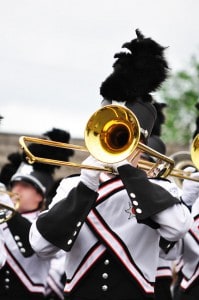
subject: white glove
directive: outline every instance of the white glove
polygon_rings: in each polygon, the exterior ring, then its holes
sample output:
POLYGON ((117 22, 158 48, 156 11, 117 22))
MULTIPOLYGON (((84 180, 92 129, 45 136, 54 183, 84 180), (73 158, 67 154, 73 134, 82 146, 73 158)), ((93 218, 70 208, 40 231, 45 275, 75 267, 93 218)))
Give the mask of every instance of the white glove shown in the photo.
POLYGON ((14 205, 9 195, 3 192, 3 191, 1 192, 0 190, 0 204, 4 204, 12 208, 14 208, 14 205))
MULTIPOLYGON (((80 181, 84 183, 86 186, 95 191, 97 191, 99 184, 99 180, 100 172, 102 171, 86 169, 81 169, 80 181)), ((90 156, 89 155, 82 163, 82 165, 90 165, 90 166, 103 168, 103 163, 96 160, 94 157, 90 156)))
MULTIPOLYGON (((186 205, 190 206, 194 205, 193 204, 199 196, 199 181, 198 182, 186 179, 184 179, 182 187, 182 199, 185 203, 186 205)), ((198 178, 198 181, 199 179, 199 172, 195 172, 190 175, 191 178, 198 178)), ((189 172, 193 172, 195 169, 192 167, 188 167, 183 171, 189 172)))

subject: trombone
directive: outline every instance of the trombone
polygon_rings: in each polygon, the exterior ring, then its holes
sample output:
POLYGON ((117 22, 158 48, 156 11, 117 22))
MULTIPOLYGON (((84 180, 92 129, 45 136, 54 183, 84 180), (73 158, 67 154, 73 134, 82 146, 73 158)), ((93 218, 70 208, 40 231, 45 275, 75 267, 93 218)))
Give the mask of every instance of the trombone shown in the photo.
POLYGON ((199 179, 191 177, 189 176, 193 173, 185 171, 185 168, 190 167, 194 167, 195 169, 195 166, 191 157, 190 151, 178 151, 171 155, 170 157, 174 160, 175 164, 176 171, 174 175, 174 180, 178 187, 182 188, 183 179, 186 179, 196 181, 196 182, 199 181, 199 179))
POLYGON ((7 190, 0 190, 0 224, 1 224, 8 221, 9 220, 14 216, 19 206, 19 198, 18 194, 6 191, 7 190), (9 197, 9 200, 11 201, 12 198, 14 203, 12 207, 12 205, 8 204, 8 198, 6 197, 9 197))
MULTIPOLYGON (((190 176, 193 173, 191 172, 183 171, 180 167, 180 163, 178 166, 179 168, 173 168, 169 174, 167 175, 177 178, 178 180, 181 179, 185 179, 197 182, 199 182, 199 178, 194 178, 190 176)), ((152 166, 153 168, 154 163, 152 162, 146 161, 141 159, 138 163, 138 167, 144 170, 152 172, 151 171, 152 166)), ((166 177, 161 175, 161 173, 162 169, 161 164, 159 168, 160 172, 159 177, 166 177)), ((181 187, 181 186, 180 182, 176 181, 175 181, 178 186, 181 187)), ((190 164, 189 165, 190 167, 190 164)))
MULTIPOLYGON (((190 153, 187 151, 180 151, 170 156, 174 160, 175 164, 175 168, 172 169, 169 175, 173 177, 176 184, 180 187, 182 186, 182 180, 185 179, 197 182, 199 182, 199 178, 195 177, 191 177, 192 172, 184 171, 185 168, 191 166, 197 168, 195 169, 199 169, 199 134, 197 134, 193 141, 191 145, 191 149, 190 153)), ((152 169, 154 163, 147 161, 143 160, 139 160, 138 166, 143 169, 146 170, 151 170, 151 167, 152 169)))
POLYGON ((162 160, 165 166, 164 169, 164 174, 165 177, 170 173, 174 166, 174 161, 164 155, 163 155, 140 142, 140 138, 141 132, 139 123, 136 117, 131 110, 121 105, 107 105, 96 111, 90 118, 87 123, 84 134, 85 146, 81 146, 42 139, 33 137, 23 136, 19 137, 19 143, 23 151, 25 152, 27 161, 31 164, 36 163, 52 164, 52 165, 76 167, 94 170, 105 171, 105 172, 114 173, 113 169, 109 165, 121 161, 129 157, 135 150, 135 153, 132 159, 141 151, 147 152, 151 156, 158 157, 157 163, 153 167, 154 170, 162 160), (56 160, 51 158, 39 157, 30 152, 27 143, 31 143, 29 142, 49 146, 76 150, 89 152, 94 157, 100 161, 108 165, 103 168, 71 162, 56 160))

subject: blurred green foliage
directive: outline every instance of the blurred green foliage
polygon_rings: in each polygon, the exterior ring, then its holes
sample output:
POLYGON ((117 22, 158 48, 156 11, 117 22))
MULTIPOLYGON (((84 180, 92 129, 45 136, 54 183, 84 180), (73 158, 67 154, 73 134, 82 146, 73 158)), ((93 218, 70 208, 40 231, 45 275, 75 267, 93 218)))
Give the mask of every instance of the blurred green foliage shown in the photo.
POLYGON ((190 60, 190 64, 186 70, 181 70, 171 74, 168 80, 165 82, 160 91, 161 102, 165 102, 168 106, 164 110, 166 118, 166 122, 162 127, 162 136, 163 140, 167 143, 176 143, 183 146, 191 143, 192 139, 193 133, 196 127, 196 118, 199 113, 194 105, 199 101, 199 62, 194 55, 190 60))

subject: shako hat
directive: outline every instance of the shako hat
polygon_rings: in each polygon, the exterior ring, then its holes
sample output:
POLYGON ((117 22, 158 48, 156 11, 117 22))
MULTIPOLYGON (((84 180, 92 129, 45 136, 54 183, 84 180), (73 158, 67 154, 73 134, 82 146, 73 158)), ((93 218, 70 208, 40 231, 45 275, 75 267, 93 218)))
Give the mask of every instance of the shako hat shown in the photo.
POLYGON ((38 191, 38 192, 44 196, 45 196, 46 193, 48 188, 50 188, 50 185, 53 184, 53 178, 51 173, 44 171, 39 170, 35 170, 34 165, 30 165, 25 162, 22 162, 16 173, 11 177, 11 181, 10 182, 11 186, 16 182, 22 182, 20 181, 26 182, 30 184, 35 187, 38 191))
POLYGON ((164 155, 166 154, 166 146, 165 144, 159 136, 155 135, 151 135, 148 140, 148 146, 158 152, 164 155))
POLYGON ((143 136, 146 142, 150 135, 155 122, 157 113, 153 104, 153 100, 151 93, 156 91, 167 77, 169 68, 166 60, 164 56, 164 50, 167 49, 150 38, 145 38, 139 29, 135 30, 137 37, 130 42, 125 43, 122 47, 127 49, 129 53, 123 52, 117 53, 113 56, 116 60, 113 65, 113 72, 101 83, 100 92, 104 99, 102 106, 105 103, 109 104, 115 101, 123 103, 130 109, 131 109, 138 119, 141 127, 141 132, 145 133, 143 136))
MULTIPOLYGON (((25 152, 22 156, 22 161, 18 169, 15 174, 11 177, 10 184, 12 184, 17 181, 23 181, 27 182, 31 184, 45 197, 49 191, 54 183, 53 175, 56 168, 60 168, 57 166, 48 164, 38 163, 37 162, 30 166, 27 162, 25 152)), ((57 160, 69 160, 69 157, 73 155, 75 151, 68 149, 62 149, 39 144, 33 143, 29 145, 29 149, 35 156, 49 158, 57 160)), ((70 138, 70 134, 66 131, 57 128, 53 128, 53 129, 43 134, 44 137, 55 141, 65 142, 68 143, 70 138)))
MULTIPOLYGON (((150 137, 148 139, 148 146, 152 149, 164 155, 166 154, 166 146, 162 139, 161 140, 162 125, 164 124, 165 120, 165 116, 163 110, 166 106, 167 108, 167 104, 165 103, 154 102, 153 105, 155 106, 157 113, 157 117, 155 121, 154 126, 151 133, 150 137)), ((153 161, 157 160, 153 157, 150 157, 150 155, 148 153, 144 153, 143 156, 149 160, 153 161)))
POLYGON ((156 119, 152 130, 151 135, 155 135, 160 137, 162 133, 162 126, 165 122, 166 116, 165 118, 164 110, 167 106, 167 104, 162 102, 154 102, 153 105, 155 106, 157 113, 157 117, 156 119))

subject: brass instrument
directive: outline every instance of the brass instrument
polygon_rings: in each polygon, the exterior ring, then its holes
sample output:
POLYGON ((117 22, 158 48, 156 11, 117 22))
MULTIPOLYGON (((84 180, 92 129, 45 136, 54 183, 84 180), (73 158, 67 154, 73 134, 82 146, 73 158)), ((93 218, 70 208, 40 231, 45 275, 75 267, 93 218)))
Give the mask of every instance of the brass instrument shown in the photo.
POLYGON ((14 216, 19 206, 19 198, 18 194, 6 191, 7 190, 0 190, 0 224, 6 222, 14 216), (12 206, 6 203, 2 197, 6 196, 4 195, 7 195, 11 198, 10 201, 13 201, 11 200, 12 198, 14 203, 13 206, 12 206))
MULTIPOLYGON (((194 178, 190 176, 192 173, 193 172, 188 172, 183 170, 183 167, 193 166, 193 164, 191 161, 187 160, 188 161, 182 161, 176 164, 175 166, 168 175, 175 178, 174 179, 174 180, 177 185, 177 186, 181 187, 183 179, 191 180, 192 181, 199 182, 199 178, 194 178)), ((138 167, 142 169, 148 171, 146 170, 150 171, 154 164, 153 162, 146 161, 141 159, 138 163, 138 167)), ((162 165, 158 166, 160 172, 161 174, 161 166, 162 165)), ((165 177, 160 174, 159 173, 159 177, 165 177)))
POLYGON ((199 150, 198 152, 199 148, 199 134, 197 134, 194 139, 191 146, 191 158, 196 168, 199 169, 199 158, 198 154, 199 150))
POLYGON ((173 169, 173 170, 170 175, 175 177, 174 181, 175 179, 176 184, 180 187, 182 186, 182 180, 185 179, 191 180, 197 182, 199 182, 199 178, 195 178, 191 177, 190 178, 191 172, 187 172, 183 170, 187 167, 194 167, 197 171, 199 168, 199 159, 198 155, 199 145, 199 133, 194 139, 191 145, 191 147, 190 152, 186 151, 180 151, 175 153, 170 157, 175 161, 175 165, 176 169, 173 169))
POLYGON ((56 160, 49 158, 38 157, 29 151, 26 142, 36 143, 48 146, 65 148, 89 152, 94 157, 103 163, 112 164, 123 160, 131 156, 134 151, 136 152, 131 159, 132 159, 141 151, 147 152, 151 156, 158 158, 157 163, 158 164, 153 166, 154 169, 160 162, 164 161, 165 166, 164 171, 164 176, 166 176, 170 173, 174 166, 174 161, 164 155, 163 155, 140 142, 140 126, 138 120, 131 110, 121 105, 108 105, 101 108, 91 116, 87 123, 84 135, 85 143, 86 146, 81 146, 53 141, 37 138, 25 136, 21 136, 19 139, 19 143, 27 156, 27 161, 31 164, 36 162, 55 165, 76 167, 88 169, 104 171, 114 173, 111 167, 109 166, 102 168, 98 168, 94 166, 86 165, 70 162, 56 160))
POLYGON ((194 167, 194 164, 191 158, 190 152, 188 151, 180 151, 176 152, 170 156, 174 161, 175 163, 175 169, 177 170, 172 170, 176 173, 172 176, 174 176, 174 181, 178 187, 182 188, 183 179, 186 179, 194 181, 199 182, 199 179, 190 177, 191 173, 191 172, 184 171, 185 168, 190 167, 194 167))

